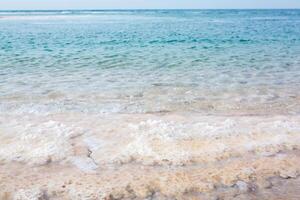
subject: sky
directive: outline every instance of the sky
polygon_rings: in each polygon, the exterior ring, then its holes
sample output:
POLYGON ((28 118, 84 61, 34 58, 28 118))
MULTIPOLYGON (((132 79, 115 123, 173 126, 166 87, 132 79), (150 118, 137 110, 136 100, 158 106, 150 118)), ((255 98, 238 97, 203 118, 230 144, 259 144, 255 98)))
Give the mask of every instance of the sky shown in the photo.
POLYGON ((220 9, 241 8, 245 8, 249 9, 254 8, 300 8, 300 0, 0 0, 0 10, 17 10, 40 9, 168 9, 166 8, 175 9, 220 9))

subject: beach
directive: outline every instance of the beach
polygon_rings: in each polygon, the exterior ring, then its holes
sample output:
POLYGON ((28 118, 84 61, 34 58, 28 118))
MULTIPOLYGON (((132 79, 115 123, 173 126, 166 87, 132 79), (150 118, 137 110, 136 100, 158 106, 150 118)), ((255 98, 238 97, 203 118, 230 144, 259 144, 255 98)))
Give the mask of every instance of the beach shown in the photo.
POLYGON ((204 200, 231 199, 274 199, 295 200, 300 199, 300 52, 300 10, 134 10, 86 11, 0 11, 0 199, 32 200, 51 199, 93 200, 98 199, 194 199, 204 200))
POLYGON ((283 116, 271 117, 236 116, 228 117, 212 117, 160 114, 107 116, 75 115, 69 116, 54 116, 43 118, 16 120, 15 117, 5 119, 7 129, 3 129, 1 155, 1 181, 2 195, 16 195, 21 199, 26 199, 29 194, 33 195, 32 199, 37 199, 39 195, 45 195, 49 198, 76 199, 144 199, 148 198, 167 199, 212 199, 222 196, 226 199, 233 199, 252 198, 267 199, 271 195, 280 194, 284 198, 296 199, 299 178, 299 135, 300 125, 298 117, 288 117, 283 116), (20 127, 26 127, 21 134, 16 134, 20 127), (290 195, 285 185, 295 181, 289 189, 290 195))

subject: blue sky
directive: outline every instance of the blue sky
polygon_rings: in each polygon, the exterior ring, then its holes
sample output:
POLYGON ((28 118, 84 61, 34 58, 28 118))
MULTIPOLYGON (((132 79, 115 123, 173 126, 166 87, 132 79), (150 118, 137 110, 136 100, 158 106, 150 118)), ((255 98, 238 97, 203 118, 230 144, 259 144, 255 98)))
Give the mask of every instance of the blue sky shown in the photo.
POLYGON ((183 8, 246 8, 300 8, 300 0, 0 0, 0 10, 13 9, 119 9, 142 8, 146 9, 157 8, 176 8, 174 9, 183 8))

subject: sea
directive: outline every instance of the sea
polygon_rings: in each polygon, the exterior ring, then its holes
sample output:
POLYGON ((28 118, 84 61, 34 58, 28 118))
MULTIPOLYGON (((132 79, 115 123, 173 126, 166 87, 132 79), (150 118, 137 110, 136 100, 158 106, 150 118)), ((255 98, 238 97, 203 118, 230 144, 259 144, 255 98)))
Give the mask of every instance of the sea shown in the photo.
POLYGON ((300 115, 300 10, 57 10, 59 11, 0 11, 0 163, 18 162, 39 165, 51 162, 60 163, 71 163, 86 171, 95 170, 98 166, 113 165, 128 163, 140 163, 144 165, 165 164, 173 166, 212 162, 236 157, 253 151, 257 157, 299 147, 300 115), (90 153, 87 156, 77 149, 87 148, 90 153))
POLYGON ((0 113, 29 113, 48 114, 62 112, 107 113, 137 113, 182 112, 223 115, 256 114, 264 115, 275 114, 300 114, 300 10, 83 10, 65 11, 0 11, 0 113))

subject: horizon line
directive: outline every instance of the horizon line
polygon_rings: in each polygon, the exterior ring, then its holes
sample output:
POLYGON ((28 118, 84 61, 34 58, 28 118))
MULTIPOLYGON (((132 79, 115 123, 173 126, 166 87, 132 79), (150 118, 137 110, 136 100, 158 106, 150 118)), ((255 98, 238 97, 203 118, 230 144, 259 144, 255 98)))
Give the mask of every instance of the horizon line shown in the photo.
POLYGON ((300 6, 299 8, 101 8, 93 9, 87 8, 79 9, 75 8, 61 9, 0 9, 0 11, 115 11, 138 10, 145 10, 143 11, 152 10, 300 10, 300 6))

